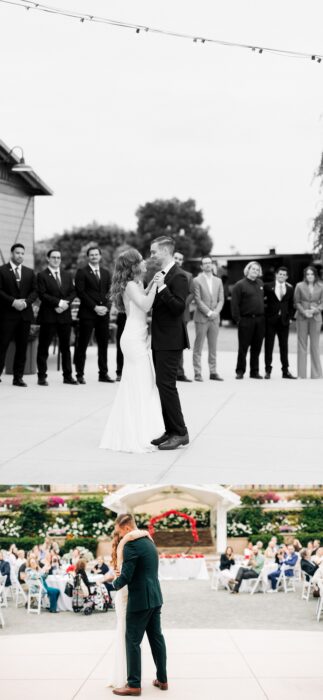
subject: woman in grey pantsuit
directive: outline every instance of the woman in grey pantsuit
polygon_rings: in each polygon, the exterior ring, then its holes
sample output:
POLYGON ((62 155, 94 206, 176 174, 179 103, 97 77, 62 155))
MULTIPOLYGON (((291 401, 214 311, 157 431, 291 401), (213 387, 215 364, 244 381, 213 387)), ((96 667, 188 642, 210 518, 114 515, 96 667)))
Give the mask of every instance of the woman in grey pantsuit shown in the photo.
POLYGON ((318 280, 317 272, 314 267, 310 266, 304 269, 304 280, 296 285, 295 289, 294 298, 295 306, 297 310, 296 315, 297 341, 297 355, 298 377, 306 379, 308 335, 310 339, 311 379, 322 378, 322 370, 319 347, 323 305, 323 286, 318 280))

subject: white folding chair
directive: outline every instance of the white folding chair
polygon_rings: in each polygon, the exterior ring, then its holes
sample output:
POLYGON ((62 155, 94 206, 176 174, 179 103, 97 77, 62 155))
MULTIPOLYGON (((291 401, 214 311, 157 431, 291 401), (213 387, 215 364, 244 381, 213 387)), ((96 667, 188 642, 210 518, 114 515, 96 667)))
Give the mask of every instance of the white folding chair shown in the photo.
MULTIPOLYGON (((286 566, 282 565, 280 574, 277 580, 277 589, 282 588, 285 593, 292 592, 296 592, 295 582, 294 571, 293 571, 292 575, 286 575, 286 566)), ((294 567, 287 566, 287 571, 294 567)))
POLYGON ((319 579, 316 583, 318 587, 320 592, 320 596, 318 600, 316 612, 316 615, 317 621, 320 621, 321 616, 323 613, 323 581, 319 579))
POLYGON ((19 581, 17 579, 12 586, 12 589, 15 601, 15 606, 18 608, 20 604, 25 605, 27 601, 27 595, 23 589, 19 581))
POLYGON ((224 576, 223 578, 222 573, 219 567, 219 562, 215 562, 215 563, 213 567, 211 578, 211 589, 214 590, 218 591, 220 586, 224 587, 225 589, 230 590, 229 583, 228 585, 228 581, 224 576))
POLYGON ((40 614, 41 610, 41 605, 43 594, 43 587, 41 582, 36 579, 27 583, 28 590, 27 603, 27 613, 33 613, 40 614))
POLYGON ((258 589, 261 589, 263 593, 265 593, 268 587, 268 576, 265 570, 263 568, 260 572, 259 576, 255 579, 250 579, 250 593, 251 595, 255 593, 258 589))
POLYGON ((307 574, 303 571, 301 571, 302 590, 301 595, 301 599, 304 600, 309 601, 310 595, 313 589, 313 586, 312 577, 307 574))
POLYGON ((7 579, 7 575, 0 575, 0 587, 1 585, 3 589, 0 603, 0 607, 8 607, 7 595, 6 584, 7 579))
POLYGON ((3 614, 1 609, 2 607, 6 607, 7 606, 3 605, 4 595, 4 585, 2 584, 0 584, 0 624, 2 628, 6 625, 5 624, 3 614))

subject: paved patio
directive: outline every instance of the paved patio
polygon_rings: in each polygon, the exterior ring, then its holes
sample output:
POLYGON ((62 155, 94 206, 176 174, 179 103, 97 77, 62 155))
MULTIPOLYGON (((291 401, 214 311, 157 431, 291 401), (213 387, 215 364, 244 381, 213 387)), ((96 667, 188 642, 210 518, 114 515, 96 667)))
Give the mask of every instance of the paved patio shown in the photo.
MULTIPOLYGON (((323 635, 317 632, 304 632, 204 629, 185 630, 179 629, 166 629, 165 634, 168 652, 169 691, 166 696, 169 700, 194 700, 199 697, 209 700, 217 698, 224 700, 284 700, 288 697, 298 700, 308 697, 312 700, 321 700, 323 693, 323 667, 321 662, 323 650, 323 635)), ((75 698, 79 700, 109 700, 115 697, 107 686, 112 656, 113 631, 52 634, 32 634, 0 638, 0 683, 2 696, 14 700, 44 700, 57 700, 71 700, 75 698)), ((142 696, 148 700, 159 698, 158 690, 152 687, 151 682, 155 675, 152 659, 145 642, 143 654, 142 696)))
MULTIPOLYGON (((0 388, 0 423, 1 429, 0 483, 128 483, 185 482, 240 484, 323 484, 323 472, 320 458, 323 446, 322 415, 323 381, 305 380, 289 381, 281 379, 279 358, 276 353, 271 381, 258 381, 247 378, 239 382, 235 380, 236 332, 233 328, 221 328, 217 370, 226 379, 222 383, 208 381, 206 351, 203 356, 205 382, 178 385, 191 440, 188 448, 167 452, 157 452, 141 455, 109 452, 97 447, 118 386, 97 383, 96 348, 89 348, 86 370, 86 386, 63 385, 61 374, 56 371, 56 357, 50 357, 49 388, 37 386, 35 376, 27 377, 28 390, 11 386, 11 377, 4 375, 0 388)), ((296 372, 295 337, 292 333, 290 363, 292 373, 296 372)), ((191 351, 185 351, 186 373, 192 377, 191 351)), ((115 369, 115 349, 112 345, 109 356, 112 377, 115 369)))

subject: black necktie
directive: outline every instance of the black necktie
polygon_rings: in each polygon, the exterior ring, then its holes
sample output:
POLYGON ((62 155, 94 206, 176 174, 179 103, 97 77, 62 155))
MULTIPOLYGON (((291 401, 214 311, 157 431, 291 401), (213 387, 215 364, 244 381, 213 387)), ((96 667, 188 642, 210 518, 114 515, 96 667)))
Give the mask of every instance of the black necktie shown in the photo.
POLYGON ((61 282, 59 277, 59 273, 57 272, 55 272, 56 281, 57 283, 59 288, 61 289, 61 282))
POLYGON ((18 265, 15 269, 15 275, 16 283, 18 286, 19 288, 20 284, 19 269, 18 265))
POLYGON ((98 268, 97 270, 96 268, 95 273, 98 283, 100 283, 100 276, 98 268))

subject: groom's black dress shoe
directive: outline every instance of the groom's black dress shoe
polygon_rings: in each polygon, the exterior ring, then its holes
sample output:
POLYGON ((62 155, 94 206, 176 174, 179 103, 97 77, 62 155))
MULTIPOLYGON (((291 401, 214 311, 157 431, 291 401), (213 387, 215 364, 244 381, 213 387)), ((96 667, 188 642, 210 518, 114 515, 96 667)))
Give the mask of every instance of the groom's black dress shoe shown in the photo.
POLYGON ((152 445, 157 446, 158 446, 164 442, 165 442, 171 437, 169 433, 165 432, 163 435, 158 438, 152 440, 151 443, 152 445))
POLYGON ((186 432, 184 436, 178 435, 174 435, 170 437, 166 441, 161 443, 158 447, 159 450, 171 450, 176 449, 179 447, 189 444, 189 439, 188 432, 186 432))
POLYGON ((107 375, 99 376, 98 381, 101 382, 110 383, 114 383, 114 380, 110 378, 108 374, 107 375))
POLYGON ((18 378, 14 378, 12 382, 12 383, 14 386, 23 387, 27 387, 27 384, 22 380, 24 379, 18 378))
POLYGON ((176 381, 190 382, 191 384, 192 380, 186 377, 186 375, 179 375, 176 377, 176 381))
POLYGON ((291 379, 297 379, 297 377, 293 376, 289 371, 282 373, 282 378, 291 379))
POLYGON ((135 688, 127 685, 121 688, 116 688, 112 691, 115 695, 124 696, 140 696, 141 694, 141 688, 135 688))
POLYGON ((168 690, 168 683, 166 682, 161 682, 157 679, 156 678, 153 682, 153 686, 154 686, 160 689, 161 690, 168 690))

